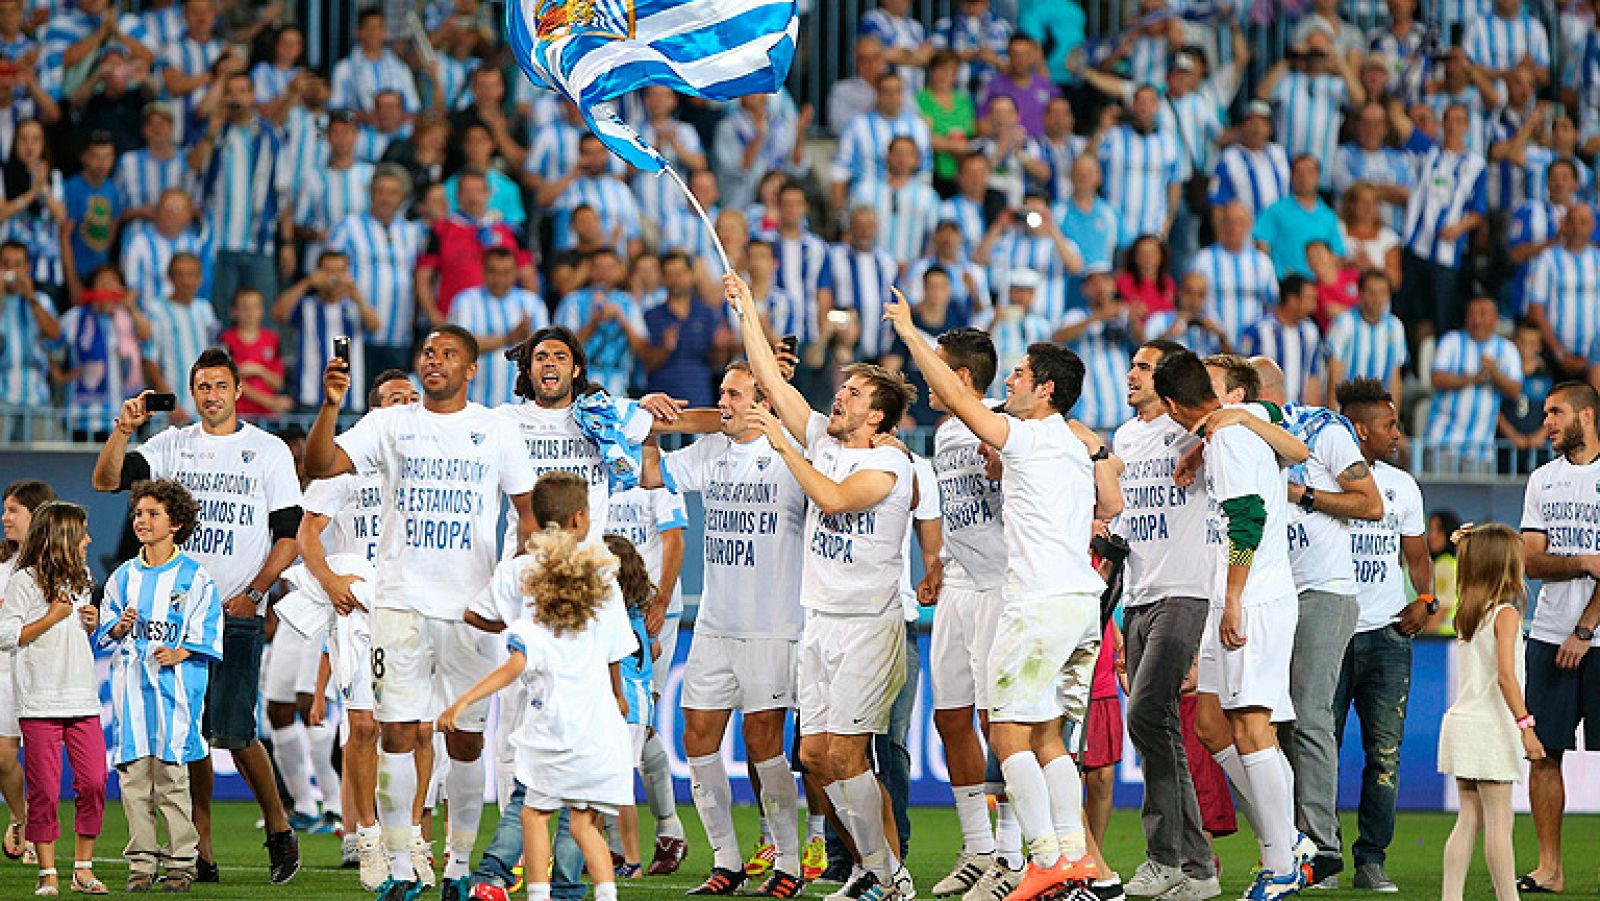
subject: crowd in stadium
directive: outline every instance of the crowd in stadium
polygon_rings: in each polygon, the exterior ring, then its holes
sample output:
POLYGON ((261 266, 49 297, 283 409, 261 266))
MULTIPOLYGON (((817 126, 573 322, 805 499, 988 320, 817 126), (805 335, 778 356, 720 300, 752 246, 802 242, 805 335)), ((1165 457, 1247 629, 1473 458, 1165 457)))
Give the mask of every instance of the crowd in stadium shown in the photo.
MULTIPOLYGON (((1320 0, 1293 25, 1282 60, 1264 60, 1243 11, 1178 14, 1147 0, 1124 32, 1092 35, 1029 34, 979 0, 961 0, 936 23, 910 18, 910 0, 886 0, 857 22, 850 75, 829 87, 822 118, 784 93, 720 106, 653 88, 623 102, 621 114, 681 172, 711 216, 735 269, 751 280, 772 336, 796 335, 807 394, 826 395, 829 360, 906 361, 878 314, 889 284, 903 287, 928 331, 973 323, 996 336, 1005 373, 1030 340, 1062 342, 1091 363, 1078 417, 1105 432, 1128 417, 1120 375, 1141 338, 1176 337, 1195 349, 1266 354, 1287 370, 1290 400, 1322 401, 1343 378, 1378 377, 1396 394, 1432 469, 1529 469, 1543 391, 1600 359, 1600 249, 1595 246, 1593 154, 1600 149, 1600 47, 1590 3, 1566 3, 1555 20, 1536 19, 1516 1, 1441 3, 1422 14, 1413 0, 1346 5, 1320 0)), ((362 11, 349 54, 323 73, 304 67, 305 38, 276 5, 158 2, 124 15, 103 0, 44 5, 0 0, 0 158, 4 158, 0 404, 11 411, 65 410, 28 438, 103 438, 121 401, 145 388, 179 394, 174 422, 191 418, 181 376, 205 346, 226 344, 245 368, 247 417, 310 411, 335 334, 350 335, 361 374, 405 365, 423 328, 456 321, 494 350, 551 321, 581 332, 598 382, 617 394, 656 389, 701 404, 740 343, 719 302, 713 238, 670 179, 632 174, 584 133, 578 113, 530 86, 477 0, 435 0, 424 9, 428 43, 398 38, 380 10, 362 11)), ((503 366, 473 388, 478 402, 511 399, 503 366)))

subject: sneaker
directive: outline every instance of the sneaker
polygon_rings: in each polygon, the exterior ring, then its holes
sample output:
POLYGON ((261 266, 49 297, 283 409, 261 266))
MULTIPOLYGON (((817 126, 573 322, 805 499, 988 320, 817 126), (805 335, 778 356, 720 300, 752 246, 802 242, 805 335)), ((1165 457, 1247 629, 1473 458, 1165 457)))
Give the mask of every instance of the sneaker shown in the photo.
POLYGON ((614 867, 614 877, 619 880, 640 878, 643 874, 643 866, 639 863, 629 863, 625 862, 618 866, 614 867))
POLYGON ((1387 876, 1383 864, 1374 862, 1358 866, 1352 880, 1353 889, 1372 891, 1383 893, 1396 893, 1400 890, 1387 876))
POLYGON ((911 873, 904 865, 900 865, 898 870, 894 873, 892 879, 896 892, 896 896, 903 901, 914 901, 917 895, 911 873))
POLYGON ((934 897, 941 898, 959 894, 963 895, 970 890, 994 863, 994 854, 974 854, 963 851, 959 856, 951 871, 934 886, 932 890, 934 897))
POLYGON ((157 878, 154 873, 136 873, 129 876, 125 885, 125 892, 132 893, 150 893, 157 878))
POLYGON ((318 816, 314 813, 307 813, 299 811, 292 811, 288 817, 289 826, 292 830, 298 832, 307 832, 313 829, 319 822, 318 816))
POLYGON ((202 857, 196 857, 196 883, 220 883, 220 869, 217 862, 207 860, 202 857))
POLYGON ((1295 873, 1276 874, 1264 869, 1258 871, 1252 884, 1240 901, 1272 901, 1292 895, 1299 891, 1301 883, 1299 874, 1295 873))
POLYGON ((1119 879, 1108 881, 1091 883, 1089 887, 1096 901, 1126 901, 1128 896, 1124 885, 1119 879))
POLYGON ((359 865, 360 858, 355 832, 350 832, 341 836, 340 869, 354 868, 359 865))
POLYGON ((801 876, 804 881, 810 882, 816 881, 824 877, 829 864, 825 841, 822 836, 814 836, 806 843, 802 856, 801 876))
POLYGON ((1002 901, 1015 887, 1020 878, 1020 871, 1011 869, 997 859, 971 888, 963 896, 963 901, 1002 901))
POLYGON ((279 885, 289 882, 300 870, 301 862, 297 836, 293 829, 268 835, 265 844, 269 857, 269 876, 272 884, 279 885))
POLYGON ((163 891, 169 893, 190 893, 194 880, 194 874, 186 869, 177 871, 168 871, 164 876, 162 883, 163 891))
POLYGON ((1005 897, 1004 901, 1030 901, 1066 882, 1069 864, 1064 857, 1049 867, 1040 866, 1030 861, 1015 888, 1005 897))
POLYGON ((690 896, 714 896, 733 895, 743 884, 747 878, 743 870, 734 870, 718 867, 714 867, 710 874, 701 884, 685 893, 690 896))
POLYGON ((339 834, 343 832, 342 820, 338 815, 326 810, 321 816, 307 831, 312 834, 339 834))
POLYGON ((433 888, 437 882, 430 845, 425 839, 415 837, 410 852, 412 865, 416 879, 416 883, 424 890, 433 888))
POLYGON ((418 881, 398 881, 390 879, 382 883, 377 890, 376 901, 417 901, 423 893, 423 887, 418 881))
POLYGON ((360 884, 365 891, 376 891, 389 877, 390 870, 388 856, 382 846, 380 837, 375 835, 370 838, 356 837, 356 842, 360 884))
POLYGON ((453 879, 444 879, 441 889, 441 901, 465 901, 470 891, 470 877, 463 876, 453 879))
POLYGON ((753 854, 744 864, 744 869, 746 876, 753 880, 763 878, 774 869, 776 857, 775 845, 769 841, 758 844, 753 854))
POLYGON ((804 882, 799 878, 780 870, 774 869, 770 876, 756 889, 751 894, 755 896, 772 898, 789 899, 799 896, 804 888, 804 882))
POLYGON ((646 873, 651 876, 670 875, 678 871, 687 853, 686 839, 663 836, 657 836, 654 855, 646 873))
POLYGON ((850 857, 846 856, 842 859, 835 860, 831 858, 827 859, 824 866, 824 872, 819 876, 817 881, 845 884, 855 877, 857 871, 850 857))
POLYGON ((1219 879, 1215 876, 1205 879, 1186 878, 1181 883, 1161 896, 1157 901, 1207 901, 1220 895, 1221 891, 1219 879))
MULTIPOLYGON (((1305 888, 1321 890, 1333 890, 1339 887, 1339 875, 1343 869, 1343 862, 1341 856, 1314 854, 1310 860, 1299 865, 1299 871, 1305 888)), ((1299 858, 1297 853, 1297 863, 1299 863, 1299 858)))
POLYGON ((891 879, 890 883, 882 883, 875 880, 873 884, 863 892, 858 901, 905 901, 900 893, 897 879, 891 879))
POLYGON ((873 873, 858 866, 853 868, 850 878, 837 891, 825 897, 825 901, 856 901, 861 898, 871 889, 878 884, 878 879, 873 873))
POLYGON ((1132 897, 1151 898, 1161 896, 1182 884, 1186 879, 1181 867, 1164 865, 1152 860, 1147 859, 1136 868, 1132 879, 1123 885, 1126 893, 1132 897))
POLYGON ((1092 857, 1086 854, 1078 859, 1066 862, 1066 881, 1075 884, 1090 884, 1097 880, 1100 876, 1097 865, 1092 857))
POLYGON ((511 893, 504 887, 489 882, 479 882, 473 886, 468 896, 471 901, 510 901, 511 893))

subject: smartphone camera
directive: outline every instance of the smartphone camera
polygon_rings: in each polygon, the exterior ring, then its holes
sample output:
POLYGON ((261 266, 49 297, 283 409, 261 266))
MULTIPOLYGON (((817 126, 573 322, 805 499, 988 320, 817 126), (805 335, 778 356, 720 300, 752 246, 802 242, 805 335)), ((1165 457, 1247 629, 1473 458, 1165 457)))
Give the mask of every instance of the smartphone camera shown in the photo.
POLYGON ((795 354, 798 346, 798 336, 791 334, 783 337, 779 342, 780 350, 785 353, 792 355, 795 354))
POLYGON ((842 327, 848 325, 850 320, 849 313, 843 310, 830 310, 827 315, 827 321, 836 326, 842 327))
POLYGON ((333 341, 333 353, 334 357, 348 363, 350 358, 350 337, 341 335, 335 337, 333 341))
POLYGON ((145 397, 145 408, 147 412, 173 412, 176 408, 176 395, 172 393, 152 392, 145 397))
POLYGON ((1043 222, 1043 218, 1041 214, 1035 210, 1028 210, 1024 216, 1024 220, 1028 228, 1032 229, 1036 229, 1042 226, 1043 222))

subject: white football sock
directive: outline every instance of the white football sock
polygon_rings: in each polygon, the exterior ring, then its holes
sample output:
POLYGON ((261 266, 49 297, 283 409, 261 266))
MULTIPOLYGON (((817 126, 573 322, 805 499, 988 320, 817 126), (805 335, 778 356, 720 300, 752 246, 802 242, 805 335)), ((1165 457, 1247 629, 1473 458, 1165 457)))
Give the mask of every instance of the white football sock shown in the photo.
POLYGON ((797 817, 799 798, 794 775, 786 758, 781 755, 752 765, 761 783, 760 801, 764 823, 773 826, 772 841, 776 850, 776 868, 780 871, 796 877, 800 876, 800 846, 797 817))
POLYGON ((1297 811, 1295 805, 1296 779, 1292 766, 1283 752, 1281 746, 1277 746, 1278 756, 1280 760, 1288 789, 1286 797, 1289 803, 1288 818, 1297 839, 1299 832, 1297 825, 1297 811))
POLYGON ((1051 821, 1050 792, 1042 770, 1033 753, 1024 751, 1014 754, 1002 761, 1001 766, 1005 779, 1007 795, 1013 805, 1024 839, 1028 842, 1029 859, 1038 866, 1051 867, 1058 862, 1060 855, 1059 844, 1051 821))
POLYGON ((732 816, 732 789, 720 753, 690 759, 691 787, 695 805, 714 855, 713 866, 736 872, 742 871, 742 861, 732 816))
POLYGON ((547 882, 538 883, 534 882, 527 882, 527 897, 528 901, 550 901, 551 897, 551 885, 547 882))
POLYGON ((995 836, 989 820, 986 795, 982 784, 951 787, 965 851, 972 854, 992 854, 995 850, 995 836))
POLYGON ((1240 757, 1253 795, 1259 803, 1257 812, 1261 830, 1258 836, 1263 867, 1277 875, 1284 875, 1293 871, 1292 847, 1295 841, 1293 822, 1284 815, 1292 807, 1292 801, 1285 800, 1288 790, 1278 748, 1271 747, 1240 757))
POLYGON ((306 735, 302 725, 297 719, 288 727, 271 729, 274 761, 292 799, 295 812, 315 816, 317 810, 315 794, 311 783, 308 765, 306 735))
POLYGON ((997 802, 995 835, 996 851, 998 857, 1009 869, 1016 870, 1023 868, 1025 859, 1022 853, 1022 840, 1020 827, 1012 804, 1008 800, 997 802))
POLYGON ((684 838, 684 829, 677 812, 669 760, 659 733, 652 732, 644 744, 641 760, 641 775, 650 811, 656 822, 655 831, 657 837, 684 838))
POLYGON ((595 901, 617 901, 617 886, 615 881, 607 881, 594 884, 594 893, 595 901))
POLYGON ((470 858, 478 832, 484 806, 485 764, 481 756, 471 761, 450 760, 446 775, 446 796, 448 800, 449 852, 444 875, 445 879, 458 879, 471 871, 470 858))
POLYGON ((1063 755, 1043 767, 1042 771, 1049 790, 1051 818, 1061 851, 1069 860, 1078 860, 1087 854, 1087 840, 1083 820, 1083 789, 1077 765, 1069 756, 1063 755))
POLYGON ((390 859, 391 877, 400 882, 414 881, 416 877, 412 866, 410 852, 412 841, 412 809, 417 790, 416 766, 413 753, 395 754, 379 750, 379 781, 376 801, 384 845, 390 859))
POLYGON ((1259 836, 1261 832, 1256 807, 1241 759, 1234 745, 1229 745, 1221 751, 1215 752, 1212 756, 1228 777, 1233 787, 1236 808, 1244 817, 1254 833, 1259 836))
POLYGON ((888 885, 893 876, 896 863, 887 846, 883 816, 882 794, 878 780, 869 770, 848 779, 835 781, 829 788, 836 787, 849 815, 848 823, 864 868, 874 873, 882 884, 888 885))
POLYGON ((324 810, 342 818, 341 779, 333 761, 337 730, 325 719, 321 725, 306 728, 311 763, 314 770, 318 789, 322 796, 322 806, 324 810))
POLYGON ((806 842, 809 844, 813 839, 825 837, 826 823, 826 817, 822 815, 811 815, 808 810, 808 815, 806 821, 806 842))

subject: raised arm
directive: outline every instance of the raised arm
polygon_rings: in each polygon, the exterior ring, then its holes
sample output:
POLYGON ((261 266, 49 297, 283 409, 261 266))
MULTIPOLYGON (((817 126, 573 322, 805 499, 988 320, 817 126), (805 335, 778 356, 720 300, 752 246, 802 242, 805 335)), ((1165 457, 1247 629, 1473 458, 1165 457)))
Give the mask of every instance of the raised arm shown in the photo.
POLYGON ((335 357, 329 360, 324 375, 325 398, 306 440, 303 461, 307 475, 313 478, 325 478, 355 471, 354 464, 346 453, 334 441, 340 407, 350 386, 348 362, 335 357))
POLYGON ((910 304, 897 288, 891 288, 892 297, 885 303, 883 316, 892 326, 909 351, 932 393, 984 443, 1002 449, 1009 434, 1010 427, 1006 417, 989 409, 981 398, 970 390, 918 332, 912 319, 910 304))
MULTIPOLYGON (((783 425, 793 437, 803 443, 812 409, 802 394, 784 379, 776 354, 768 342, 747 283, 735 273, 726 273, 723 280, 726 300, 736 309, 747 357, 753 373, 783 425)), ((779 439, 774 446, 788 442, 779 439)))

